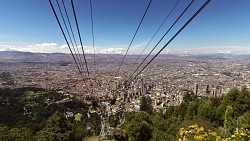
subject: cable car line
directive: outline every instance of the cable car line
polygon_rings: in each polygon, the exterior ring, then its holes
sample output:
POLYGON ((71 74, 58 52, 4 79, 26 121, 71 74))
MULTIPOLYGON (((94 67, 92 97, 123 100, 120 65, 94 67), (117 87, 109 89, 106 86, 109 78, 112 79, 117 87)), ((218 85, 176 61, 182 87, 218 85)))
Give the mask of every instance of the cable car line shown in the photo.
POLYGON ((133 76, 141 66, 151 54, 160 43, 165 37, 169 32, 175 25, 184 14, 192 4, 193 4, 194 0, 192 0, 189 4, 185 9, 175 21, 167 31, 157 43, 150 52, 143 60, 139 65, 130 76, 129 79, 132 79, 133 76))
POLYGON ((85 62, 86 69, 87 69, 88 78, 90 79, 89 71, 87 63, 86 56, 84 52, 82 41, 82 40, 79 28, 76 14, 74 6, 73 0, 71 0, 71 4, 74 15, 74 17, 77 28, 79 38, 82 50, 85 62))
POLYGON ((80 55, 80 54, 76 41, 73 30, 71 24, 70 20, 69 19, 68 13, 65 5, 64 0, 62 0, 63 5, 65 13, 66 13, 66 17, 70 28, 71 32, 75 45, 75 47, 77 50, 78 57, 80 61, 80 65, 81 65, 83 71, 84 71, 84 67, 83 63, 82 58, 80 55))
POLYGON ((65 21, 65 19, 62 13, 61 8, 58 2, 58 0, 56 0, 57 5, 59 9, 60 14, 62 18, 66 31, 68 35, 70 41, 73 49, 75 53, 76 59, 78 62, 80 70, 81 68, 83 72, 83 67, 81 65, 79 57, 77 55, 77 51, 76 53, 75 47, 72 40, 71 35, 70 36, 69 31, 67 25, 65 21))
POLYGON ((95 77, 96 69, 96 65, 95 50, 95 43, 94 28, 93 13, 93 11, 92 0, 89 0, 90 4, 91 18, 92 32, 92 42, 94 57, 93 55, 94 61, 94 75, 95 77))
POLYGON ((140 54, 136 59, 135 63, 137 63, 140 58, 144 52, 151 42, 162 27, 172 13, 173 11, 176 7, 180 1, 181 0, 178 0, 169 13, 158 28, 157 30, 151 38, 145 47, 140 54))
POLYGON ((183 25, 181 29, 178 30, 178 32, 176 32, 176 34, 162 47, 160 51, 159 50, 155 56, 154 54, 154 57, 143 67, 144 68, 140 70, 133 79, 137 77, 153 60, 165 49, 176 37, 194 18, 206 7, 209 2, 211 2, 211 0, 207 0, 197 12, 196 10, 196 13, 183 25))
POLYGON ((52 0, 49 0, 49 2, 55 17, 56 17, 56 19, 62 33, 67 44, 69 49, 70 49, 71 54, 76 64, 80 74, 83 79, 84 83, 85 81, 85 80, 77 63, 76 60, 75 56, 74 56, 71 48, 70 47, 69 43, 65 34, 62 27, 58 17, 55 10, 53 5, 51 1, 52 0))
POLYGON ((129 45, 123 58, 120 65, 119 65, 116 75, 117 76, 120 70, 121 66, 122 66, 126 56, 134 40, 135 36, 136 36, 139 29, 141 25, 148 10, 151 4, 152 0, 150 0, 146 9, 140 22, 136 30, 136 32, 135 32, 133 37, 129 45))

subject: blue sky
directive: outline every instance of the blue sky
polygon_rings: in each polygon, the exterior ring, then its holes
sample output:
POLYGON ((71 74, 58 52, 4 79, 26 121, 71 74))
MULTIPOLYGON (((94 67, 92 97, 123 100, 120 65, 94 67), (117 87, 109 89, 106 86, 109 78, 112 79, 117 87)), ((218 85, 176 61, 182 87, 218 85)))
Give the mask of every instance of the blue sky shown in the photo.
MULTIPOLYGON (((168 53, 233 53, 237 54, 246 53, 250 53, 250 15, 249 0, 213 0, 196 18, 170 45, 165 51, 168 53)), ((66 48, 64 39, 50 7, 48 0, 0 0, 0 50, 6 50, 10 49, 15 50, 39 52, 66 52, 70 51, 66 48)), ((127 48, 137 27, 149 0, 92 0, 93 6, 94 26, 96 45, 99 52, 105 51, 119 48, 121 50, 127 48)), ((138 53, 142 50, 177 0, 153 0, 145 19, 136 37, 129 53, 138 53)), ((84 45, 87 50, 91 50, 92 43, 89 0, 75 0, 75 4, 84 45)), ((147 51, 154 46, 170 25, 190 1, 188 0, 181 0, 179 4, 162 29, 155 38, 147 51)), ((170 33, 159 47, 160 48, 180 27, 205 0, 196 0, 194 4, 170 33)), ((75 26, 69 0, 65 0, 74 30, 75 26)), ((56 8, 55 0, 52 0, 56 8)))

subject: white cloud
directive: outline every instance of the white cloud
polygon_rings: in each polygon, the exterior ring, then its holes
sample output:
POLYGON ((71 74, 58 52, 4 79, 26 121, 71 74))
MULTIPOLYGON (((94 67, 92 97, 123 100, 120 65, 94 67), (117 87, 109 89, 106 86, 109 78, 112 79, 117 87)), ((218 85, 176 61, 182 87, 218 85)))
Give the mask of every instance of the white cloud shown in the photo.
MULTIPOLYGON (((250 54, 250 45, 249 47, 245 46, 207 46, 209 47, 191 48, 167 48, 161 53, 164 54, 207 54, 219 53, 240 54, 250 54)), ((30 44, 31 45, 23 44, 10 44, 0 43, 0 51, 21 51, 39 53, 70 53, 70 51, 67 45, 59 45, 56 43, 52 43, 30 44)), ((125 46, 121 46, 119 47, 95 47, 95 53, 98 54, 125 54, 127 47, 125 46)), ((145 43, 141 43, 133 46, 132 45, 128 54, 139 54, 141 50, 145 47, 145 43)), ((91 46, 83 46, 85 53, 89 54, 93 54, 93 47, 91 46)), ((78 46, 78 49, 81 54, 82 50, 80 46, 78 46)), ((148 53, 150 52, 144 52, 146 53, 144 54, 148 53)), ((74 52, 73 48, 72 51, 74 52)))
MULTIPOLYGON (((126 49, 125 51, 125 48, 121 48, 109 47, 95 47, 95 53, 98 54, 121 54, 125 53, 126 49)), ((84 52, 88 54, 93 54, 94 52, 93 47, 91 46, 84 46, 83 49, 84 47, 84 52)), ((81 53, 82 49, 82 48, 78 46, 78 49, 81 53)))
POLYGON ((249 47, 245 46, 207 46, 209 47, 192 48, 168 48, 168 50, 162 52, 164 52, 164 53, 181 54, 214 54, 218 53, 233 54, 250 54, 250 45, 249 47))
POLYGON ((43 53, 53 53, 57 52, 68 53, 68 49, 63 46, 60 46, 55 43, 40 43, 42 44, 29 45, 25 47, 20 48, 19 51, 26 51, 30 52, 43 53))
POLYGON ((14 51, 15 50, 15 46, 13 45, 1 45, 0 43, 0 51, 14 51))
MULTIPOLYGON (((59 45, 55 43, 40 43, 42 44, 24 45, 6 44, 0 44, 0 51, 20 51, 38 53, 70 53, 70 51, 67 45, 59 45)), ((126 50, 124 49, 126 48, 108 47, 95 47, 95 53, 98 54, 124 54, 126 50)), ((88 46, 84 46, 84 52, 88 54, 92 54, 93 52, 93 47, 88 46)), ((78 52, 79 51, 81 54, 82 50, 80 46, 78 46, 78 51, 76 47, 75 50, 72 48, 71 48, 74 53, 74 51, 78 52)))

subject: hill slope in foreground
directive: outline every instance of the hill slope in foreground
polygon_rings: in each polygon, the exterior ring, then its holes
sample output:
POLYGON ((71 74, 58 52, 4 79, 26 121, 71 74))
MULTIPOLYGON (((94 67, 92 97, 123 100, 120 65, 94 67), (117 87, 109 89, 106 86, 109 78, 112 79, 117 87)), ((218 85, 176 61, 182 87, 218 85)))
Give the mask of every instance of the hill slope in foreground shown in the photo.
MULTIPOLYGON (((189 93, 185 96, 182 105, 169 107, 164 111, 154 112, 144 107, 144 111, 125 113, 125 123, 112 134, 114 138, 121 141, 132 140, 179 140, 224 140, 228 141, 243 140, 250 140, 250 91, 245 89, 239 90, 233 87, 228 94, 222 97, 212 98, 199 98, 192 93, 189 93)), ((0 140, 18 140, 22 141, 43 140, 49 141, 58 140, 73 140, 80 141, 84 138, 89 141, 97 139, 96 135, 100 134, 101 122, 99 116, 94 113, 88 113, 88 108, 91 104, 91 99, 87 100, 77 96, 59 93, 52 91, 45 91, 39 88, 20 88, 16 89, 0 89, 0 140), (82 115, 80 121, 78 114, 82 115), (78 116, 76 120, 76 115, 78 116)), ((109 118, 110 125, 115 125, 115 118, 109 118)), ((147 107, 153 103, 147 102, 147 104, 141 104, 147 107)))

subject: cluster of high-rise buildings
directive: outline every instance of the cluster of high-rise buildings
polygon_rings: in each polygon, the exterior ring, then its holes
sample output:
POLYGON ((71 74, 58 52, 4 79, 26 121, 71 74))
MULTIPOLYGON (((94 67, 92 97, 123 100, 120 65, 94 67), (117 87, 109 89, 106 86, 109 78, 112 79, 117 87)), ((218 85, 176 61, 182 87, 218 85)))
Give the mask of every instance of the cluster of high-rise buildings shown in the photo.
POLYGON ((134 62, 136 57, 130 56, 126 59, 125 65, 121 67, 121 71, 116 75, 119 63, 119 59, 114 59, 114 56, 97 57, 97 63, 96 70, 92 69, 95 67, 90 68, 91 79, 83 81, 79 74, 75 65, 73 62, 67 64, 48 62, 40 62, 18 63, 8 62, 0 63, 0 87, 8 87, 12 88, 19 87, 40 87, 51 90, 58 90, 70 93, 74 93, 83 96, 92 96, 101 101, 108 101, 114 99, 120 104, 125 103, 126 110, 131 111, 138 110, 140 106, 140 100, 141 96, 146 95, 150 96, 153 101, 153 105, 155 109, 165 108, 169 106, 181 104, 183 96, 190 91, 199 96, 210 97, 217 97, 227 93, 232 87, 240 87, 244 86, 248 88, 250 87, 250 59, 230 58, 215 58, 195 57, 163 56, 158 58, 136 78, 125 82, 125 78, 128 78, 135 69, 136 64, 131 64, 128 62, 134 62), (109 57, 113 59, 109 61, 109 57))

